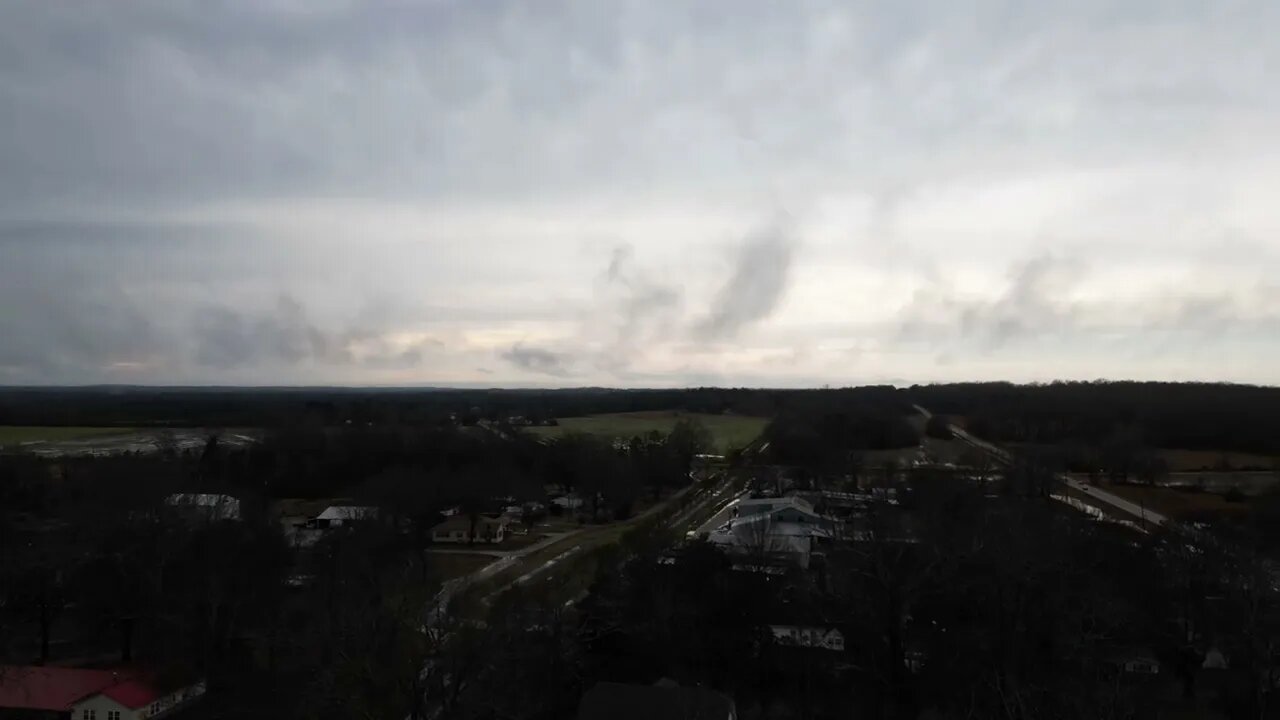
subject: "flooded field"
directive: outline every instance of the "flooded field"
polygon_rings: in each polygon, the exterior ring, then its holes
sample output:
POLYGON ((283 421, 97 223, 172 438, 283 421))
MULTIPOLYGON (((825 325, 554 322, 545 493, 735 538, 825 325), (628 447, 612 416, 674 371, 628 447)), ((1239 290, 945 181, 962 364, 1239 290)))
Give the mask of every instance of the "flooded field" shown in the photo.
POLYGON ((232 447, 243 447, 256 441, 256 432, 248 430, 231 431, 200 428, 144 429, 104 428, 59 428, 12 427, 0 429, 0 448, 7 452, 25 452, 44 457, 60 457, 90 455, 98 456, 137 452, 144 453, 158 452, 164 445, 172 445, 178 452, 202 448, 211 434, 217 434, 222 445, 232 447))

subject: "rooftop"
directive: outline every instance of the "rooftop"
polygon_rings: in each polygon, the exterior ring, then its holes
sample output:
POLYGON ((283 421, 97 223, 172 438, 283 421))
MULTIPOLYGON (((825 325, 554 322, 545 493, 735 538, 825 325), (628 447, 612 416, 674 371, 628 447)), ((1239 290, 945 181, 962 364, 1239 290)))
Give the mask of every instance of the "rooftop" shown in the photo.
POLYGON ((40 710, 63 712, 71 710, 76 703, 94 695, 103 694, 131 708, 140 707, 159 697, 158 692, 135 671, 31 666, 0 666, 0 708, 40 710), (129 705, 118 699, 115 694, 132 701, 144 697, 148 698, 138 705, 129 705))
POLYGON ((136 680, 129 680, 104 689, 101 694, 130 709, 137 709, 145 706, 159 699, 162 695, 155 687, 148 683, 136 680))
POLYGON ((330 506, 318 515, 318 519, 327 520, 356 520, 371 519, 376 517, 378 513, 378 508, 370 506, 330 506))

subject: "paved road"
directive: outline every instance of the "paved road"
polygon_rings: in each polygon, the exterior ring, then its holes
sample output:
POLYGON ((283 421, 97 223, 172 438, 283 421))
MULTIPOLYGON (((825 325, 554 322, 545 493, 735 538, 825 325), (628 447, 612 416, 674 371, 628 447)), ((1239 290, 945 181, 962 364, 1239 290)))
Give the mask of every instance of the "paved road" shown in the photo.
POLYGON ((748 491, 744 490, 728 497, 720 508, 706 521, 699 526, 695 531, 697 534, 708 533, 726 523, 733 517, 732 512, 733 508, 741 498, 747 495, 748 491))
POLYGON ((554 534, 543 540, 518 550, 509 552, 503 557, 467 575, 447 581, 431 602, 431 608, 428 614, 429 622, 433 623, 447 607, 452 598, 470 586, 488 579, 509 568, 525 556, 538 551, 556 542, 580 532, 576 530, 568 532, 554 534))
MULTIPOLYGON (((597 532, 611 531, 617 525, 605 525, 589 530, 581 531, 580 542, 562 553, 532 568, 514 580, 499 587, 482 600, 487 603, 517 585, 525 584, 588 547, 593 535, 597 532)), ((693 482, 668 498, 643 512, 623 522, 622 525, 634 525, 653 515, 661 512, 688 493, 694 491, 698 482, 691 477, 693 482)), ((507 563, 500 568, 475 579, 470 582, 477 582, 511 566, 507 563)), ((550 544, 544 542, 523 551, 521 556, 550 544)), ((496 563, 485 568, 493 568, 496 563)))
POLYGON ((1112 493, 1084 483, 1064 475, 1059 475, 1059 479, 1069 487, 1081 493, 1086 497, 1093 497, 1130 515, 1144 528, 1149 525, 1162 526, 1169 522, 1168 518, 1160 514, 1112 493))
POLYGON ((510 550, 503 550, 487 548, 482 545, 471 547, 432 547, 427 549, 427 554, 456 555, 474 555, 501 558, 520 557, 545 547, 559 540, 582 531, 579 529, 552 533, 546 533, 546 537, 530 545, 510 550))
MULTIPOLYGON (((1081 499, 1096 498, 1099 502, 1112 507, 1100 507, 1103 511, 1113 515, 1116 509, 1128 515, 1143 528, 1151 525, 1162 526, 1170 521, 1162 515, 1117 495, 1094 486, 1087 485, 1066 475, 1058 475, 1057 479, 1065 485, 1081 494, 1081 499)), ((990 454, 999 461, 1006 464, 1012 462, 1012 456, 1006 451, 986 441, 976 437, 954 425, 950 425, 949 429, 959 439, 990 454)), ((923 412, 927 413, 924 408, 916 407, 923 412)))

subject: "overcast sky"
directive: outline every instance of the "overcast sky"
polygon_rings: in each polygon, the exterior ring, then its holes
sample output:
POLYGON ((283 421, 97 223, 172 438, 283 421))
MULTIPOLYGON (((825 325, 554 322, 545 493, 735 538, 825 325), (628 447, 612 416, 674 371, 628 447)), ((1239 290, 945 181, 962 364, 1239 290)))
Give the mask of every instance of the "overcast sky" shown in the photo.
POLYGON ((827 385, 974 379, 1196 379, 1280 383, 1280 2, 1156 0, 1050 2, 496 1, 0 2, 0 384, 142 383, 146 384, 827 385))

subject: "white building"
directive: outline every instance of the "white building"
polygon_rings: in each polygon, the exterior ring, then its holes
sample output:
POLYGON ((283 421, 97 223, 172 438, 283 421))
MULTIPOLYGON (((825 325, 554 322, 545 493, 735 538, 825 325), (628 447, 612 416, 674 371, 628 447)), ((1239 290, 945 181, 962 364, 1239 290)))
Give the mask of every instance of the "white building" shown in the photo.
POLYGON ((708 541, 735 555, 749 556, 786 561, 807 569, 812 552, 814 538, 831 538, 831 533, 816 516, 803 515, 805 521, 797 522, 774 519, 779 516, 792 518, 798 509, 791 507, 784 507, 767 512, 734 519, 709 534, 708 541))
POLYGON ((232 496, 220 494, 180 493, 169 495, 165 500, 166 505, 180 510, 185 514, 202 517, 210 521, 225 520, 241 520, 241 513, 240 500, 232 496))
POLYGON ((509 522, 505 517, 496 519, 482 516, 476 518, 474 524, 474 538, 472 534, 473 526, 472 519, 465 515, 459 515, 450 518, 432 528, 432 541, 439 543, 484 543, 499 544, 506 538, 509 522))

